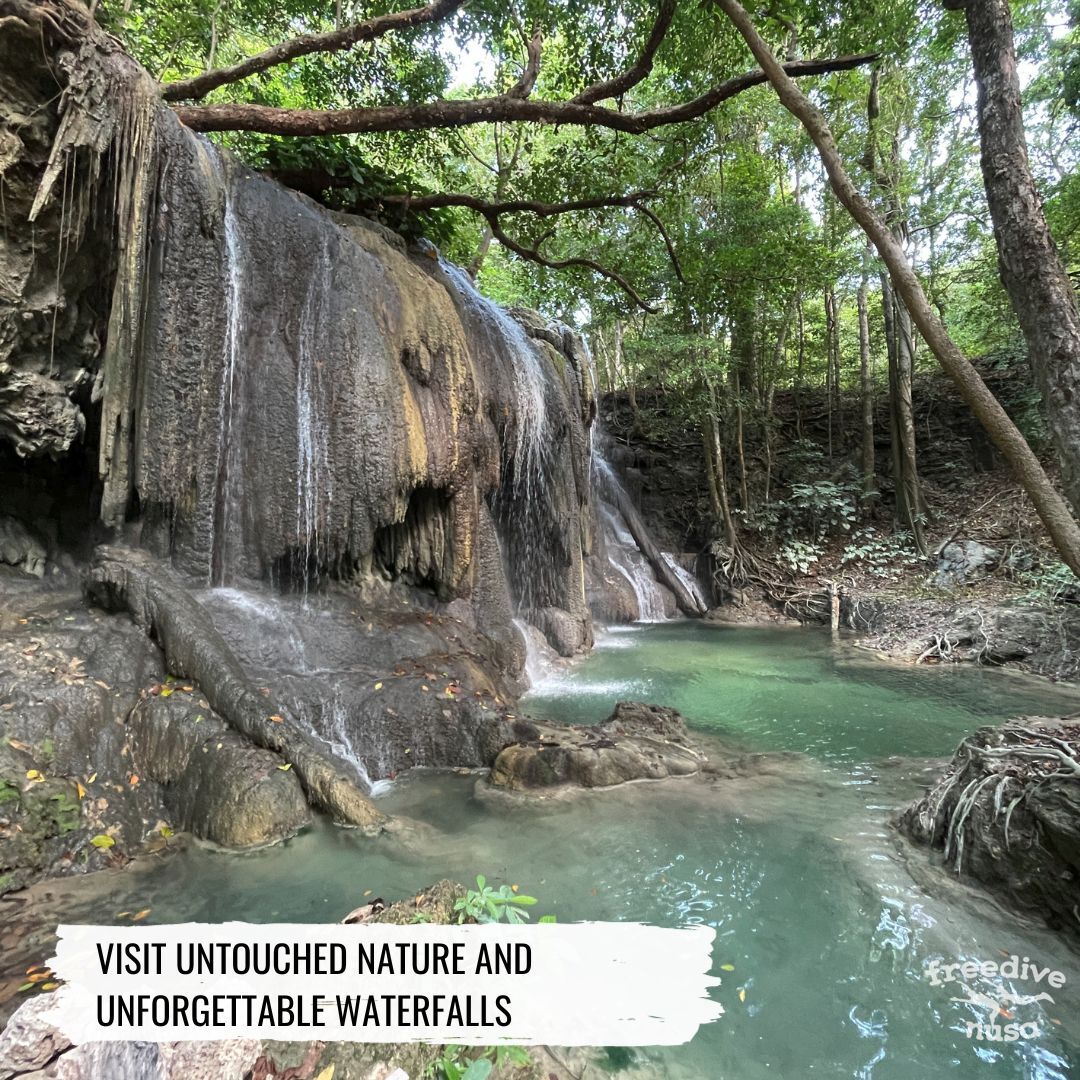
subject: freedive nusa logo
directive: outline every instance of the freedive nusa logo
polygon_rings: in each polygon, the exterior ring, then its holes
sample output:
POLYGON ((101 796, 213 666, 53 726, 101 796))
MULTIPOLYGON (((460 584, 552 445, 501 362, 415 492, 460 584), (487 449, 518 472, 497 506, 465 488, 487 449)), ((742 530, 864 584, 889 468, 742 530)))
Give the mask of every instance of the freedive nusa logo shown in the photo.
POLYGON ((1056 1004, 1050 990, 1061 990, 1067 979, 1061 971, 1041 966, 1029 958, 1011 954, 1004 962, 971 960, 945 964, 935 957, 925 965, 924 974, 932 986, 954 985, 967 996, 952 996, 949 1000, 985 1012, 984 1018, 966 1021, 964 1032, 970 1040, 1008 1043, 1037 1038, 1041 1033, 1045 1006, 1056 1004), (971 986, 977 979, 982 983, 980 990, 971 986), (1014 988, 1016 983, 1026 984, 1021 992, 1014 988), (1025 1018, 1020 1018, 1018 1010, 1024 1010, 1025 1018))

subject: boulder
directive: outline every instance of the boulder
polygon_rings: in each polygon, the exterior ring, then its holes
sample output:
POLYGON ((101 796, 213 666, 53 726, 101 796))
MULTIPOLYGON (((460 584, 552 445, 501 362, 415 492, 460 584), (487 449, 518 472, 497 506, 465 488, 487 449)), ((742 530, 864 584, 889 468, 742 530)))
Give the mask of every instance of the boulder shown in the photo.
POLYGON ((1076 943, 1080 943, 1080 917, 1076 914, 1080 891, 1080 725, 1074 720, 1033 718, 980 729, 961 743, 939 781, 898 816, 897 827, 915 842, 940 852, 945 864, 959 876, 981 883, 1023 913, 1038 917, 1076 943))
POLYGON ((517 722, 514 741, 500 752, 491 771, 490 784, 511 791, 534 791, 566 786, 589 788, 609 787, 635 780, 688 776, 701 773, 707 764, 706 756, 692 745, 684 719, 674 709, 637 702, 620 702, 607 720, 595 726, 574 725, 570 726, 524 720, 517 722))
POLYGON ((145 777, 163 784, 163 796, 173 827, 228 848, 245 848, 265 845, 289 837, 311 822, 311 816, 303 790, 293 770, 281 768, 282 758, 247 741, 231 729, 217 714, 201 703, 201 696, 174 692, 163 698, 162 694, 146 696, 132 712, 129 721, 133 734, 133 759, 138 761, 145 777))
POLYGON ((42 578, 45 573, 47 554, 46 544, 29 529, 19 521, 8 516, 0 515, 0 562, 17 568, 34 577, 42 578))
POLYGON ((947 588, 963 584, 975 578, 984 576, 993 570, 1001 561, 1001 553, 996 549, 973 540, 954 540, 946 545, 939 552, 937 570, 933 581, 937 586, 947 588))

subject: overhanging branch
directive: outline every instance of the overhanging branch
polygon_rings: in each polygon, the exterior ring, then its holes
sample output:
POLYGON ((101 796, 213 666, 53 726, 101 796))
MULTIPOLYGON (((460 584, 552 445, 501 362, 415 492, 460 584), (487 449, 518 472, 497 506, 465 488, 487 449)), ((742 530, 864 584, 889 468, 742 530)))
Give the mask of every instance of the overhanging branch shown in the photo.
MULTIPOLYGON (((661 127, 699 118, 726 100, 767 81, 762 70, 753 70, 728 80, 696 98, 679 104, 637 112, 624 112, 596 105, 526 99, 508 95, 468 100, 446 100, 410 105, 392 105, 333 110, 288 109, 245 103, 218 104, 205 106, 181 105, 173 107, 179 119, 191 129, 204 132, 242 130, 287 136, 309 136, 454 128, 496 122, 531 122, 549 125, 597 126, 638 135, 661 127)), ((828 59, 792 61, 782 66, 791 77, 804 77, 846 70, 873 62, 878 54, 862 54, 828 59)), ((440 0, 447 3, 457 3, 461 0, 440 0)))
POLYGON ((654 224, 660 234, 679 280, 685 281, 674 247, 662 222, 656 214, 644 204, 644 200, 656 194, 650 191, 638 191, 626 195, 606 196, 552 203, 527 200, 511 200, 492 202, 464 193, 439 193, 421 196, 401 195, 376 196, 376 201, 415 211, 452 207, 462 207, 472 210, 486 219, 492 235, 498 242, 521 258, 552 269, 579 267, 589 269, 616 283, 637 306, 650 313, 656 313, 657 308, 647 302, 622 274, 592 259, 584 257, 551 259, 539 250, 549 234, 530 246, 511 238, 503 228, 501 218, 507 214, 529 213, 541 218, 549 218, 571 213, 598 209, 627 208, 642 214, 654 224))

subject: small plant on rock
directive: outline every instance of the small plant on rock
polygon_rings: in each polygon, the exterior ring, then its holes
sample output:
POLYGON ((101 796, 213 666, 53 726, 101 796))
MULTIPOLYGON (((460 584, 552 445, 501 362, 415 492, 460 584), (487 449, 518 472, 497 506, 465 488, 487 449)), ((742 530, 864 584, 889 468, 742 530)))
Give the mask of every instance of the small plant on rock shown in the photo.
POLYGON ((479 923, 495 923, 501 921, 516 924, 526 921, 530 916, 519 908, 534 905, 538 902, 535 897, 516 894, 511 887, 505 884, 498 889, 489 886, 484 875, 478 875, 476 881, 477 888, 467 890, 466 896, 457 900, 453 910, 458 913, 458 922, 462 923, 470 919, 479 923))

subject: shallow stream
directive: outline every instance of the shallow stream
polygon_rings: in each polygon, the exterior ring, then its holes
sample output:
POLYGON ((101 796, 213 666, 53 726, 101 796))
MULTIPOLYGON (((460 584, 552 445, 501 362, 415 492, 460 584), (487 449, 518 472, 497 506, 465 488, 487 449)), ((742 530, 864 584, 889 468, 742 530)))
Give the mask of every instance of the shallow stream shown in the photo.
MULTIPOLYGON (((887 815, 913 795, 963 736, 981 724, 1020 713, 1060 713, 1080 710, 1077 691, 994 671, 890 665, 816 631, 731 628, 674 622, 607 633, 589 658, 546 678, 521 706, 531 714, 578 722, 600 721, 617 700, 644 699, 678 707, 705 743, 767 753, 747 777, 713 782, 679 781, 541 801, 513 810, 474 796, 477 774, 414 772, 379 799, 385 811, 423 822, 409 838, 374 843, 347 831, 321 826, 270 850, 240 856, 196 847, 146 866, 106 876, 64 898, 66 921, 108 920, 124 909, 151 907, 150 921, 333 921, 371 895, 404 897, 443 876, 469 881, 479 872, 541 899, 536 911, 568 920, 638 920, 670 925, 705 922, 718 929, 714 957, 725 1015, 686 1047, 635 1052, 672 1077, 700 1080, 839 1078, 917 1080, 940 1077, 1066 1078, 1080 1065, 1080 959, 1051 934, 1027 925, 930 867, 924 853, 907 851, 887 826, 887 815), (1001 960, 1012 952, 1064 973, 1067 981, 1053 1003, 1016 1005, 1016 1020, 1038 1026, 1038 1036, 1003 1045, 968 1037, 966 1024, 987 1019, 985 1010, 950 1000, 963 993, 957 985, 933 987, 923 973, 927 961, 1001 960)), ((615 1072, 625 1056, 613 1050, 607 1063, 615 1072)))

